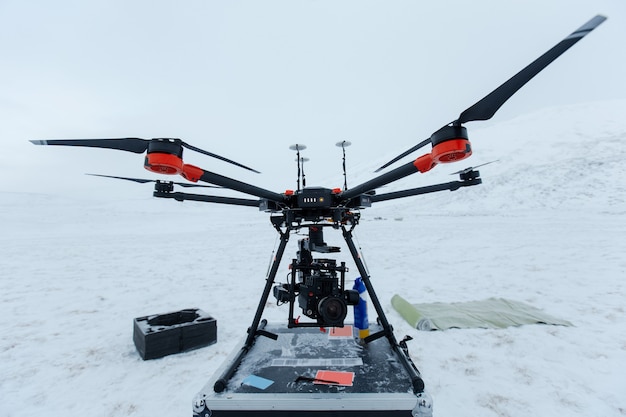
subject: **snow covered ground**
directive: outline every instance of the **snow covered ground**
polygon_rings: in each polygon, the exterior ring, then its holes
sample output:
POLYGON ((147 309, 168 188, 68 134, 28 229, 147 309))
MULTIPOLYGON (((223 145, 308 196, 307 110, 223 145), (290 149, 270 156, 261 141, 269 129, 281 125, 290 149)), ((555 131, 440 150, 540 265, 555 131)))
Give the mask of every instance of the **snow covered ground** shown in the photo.
MULTIPOLYGON (((482 186, 379 204, 365 211, 355 234, 379 296, 399 339, 407 333, 415 338, 408 346, 433 398, 435 416, 626 416, 626 124, 626 100, 549 109, 485 128, 469 128, 475 156, 460 164, 437 167, 431 174, 411 176, 392 188, 419 186, 454 179, 448 174, 472 164, 499 161, 481 168, 482 186), (411 328, 392 308, 389 300, 396 293, 413 302, 477 300, 492 296, 521 300, 574 323, 575 327, 529 326, 499 330, 457 330, 422 333, 411 328)), ((250 209, 152 199, 150 185, 136 185, 136 197, 117 198, 113 191, 101 196, 48 192, 0 192, 0 378, 0 416, 190 416, 191 401, 230 352, 236 348, 250 325, 277 237, 265 214, 250 209), (135 317, 192 307, 200 307, 218 319, 218 343, 204 348, 151 361, 140 360, 132 341, 132 321, 135 317)), ((286 320, 287 308, 268 304, 265 317, 271 321, 286 320)), ((344 247, 338 234, 325 233, 327 243, 344 247)), ((296 237, 291 239, 284 260, 295 255, 296 237)), ((358 173, 364 180, 371 175, 370 165, 358 173)), ((277 277, 282 281, 287 272, 285 260, 277 277)), ((94 187, 111 180, 93 178, 94 187)), ((350 261, 345 248, 337 259, 350 261)), ((344 182, 337 177, 332 184, 318 184, 334 187, 344 182)), ((32 171, 26 160, 15 165, 32 171)))

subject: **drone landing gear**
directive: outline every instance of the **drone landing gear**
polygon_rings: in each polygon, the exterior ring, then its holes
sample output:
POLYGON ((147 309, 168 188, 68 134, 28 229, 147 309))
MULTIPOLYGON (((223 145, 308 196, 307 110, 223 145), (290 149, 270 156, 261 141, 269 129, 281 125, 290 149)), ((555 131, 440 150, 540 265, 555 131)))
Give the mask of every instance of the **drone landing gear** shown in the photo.
MULTIPOLYGON (((381 304, 375 292, 364 264, 360 258, 352 237, 352 228, 348 229, 345 225, 341 225, 342 234, 347 245, 365 286, 372 304, 378 316, 379 329, 363 340, 367 344, 386 336, 392 350, 409 377, 414 394, 422 393, 424 389, 424 383, 419 372, 408 355, 407 349, 399 344, 394 335, 392 327, 386 317, 381 304)), ((280 243, 265 284, 252 324, 248 329, 248 334, 242 347, 214 384, 213 389, 216 393, 223 392, 240 365, 252 348, 258 336, 264 336, 276 340, 279 335, 266 330, 266 321, 261 319, 266 304, 275 282, 275 278, 290 235, 290 227, 283 231, 277 226, 276 227, 280 234, 280 243)), ((294 322, 292 316, 294 299, 291 300, 289 327, 315 327, 320 325, 313 323, 302 323, 294 322)))
POLYGON ((253 320, 252 324, 248 329, 248 335, 244 344, 238 354, 227 368, 218 379, 215 383, 213 388, 215 392, 222 392, 227 386, 228 382, 232 377, 242 361, 253 345, 257 336, 262 335, 275 339, 279 337, 264 330, 266 322, 261 320, 263 312, 273 286, 280 262, 289 239, 289 229, 283 232, 277 226, 277 229, 281 235, 280 242, 276 256, 273 261, 268 278, 253 320))
POLYGON ((352 238, 352 231, 347 229, 343 225, 342 229, 344 238, 353 257, 368 293, 371 301, 378 315, 378 320, 382 326, 382 330, 376 333, 370 335, 364 339, 367 344, 384 336, 387 338, 399 361, 400 361, 410 377, 414 393, 419 393, 424 391, 424 383, 419 372, 408 355, 408 349, 403 349, 394 336, 393 329, 386 317, 381 304, 374 290, 364 265, 358 254, 358 252, 352 238))

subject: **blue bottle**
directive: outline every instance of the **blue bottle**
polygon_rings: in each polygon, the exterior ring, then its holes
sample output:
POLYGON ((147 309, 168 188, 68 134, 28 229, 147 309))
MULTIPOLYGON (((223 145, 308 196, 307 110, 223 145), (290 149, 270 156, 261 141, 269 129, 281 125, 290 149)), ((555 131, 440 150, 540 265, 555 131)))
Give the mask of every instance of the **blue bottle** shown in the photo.
POLYGON ((369 336, 369 324, 367 310, 367 293, 366 288, 361 277, 357 277, 355 281, 353 289, 359 292, 360 298, 358 304, 354 306, 354 325, 359 331, 359 337, 362 338, 369 336))

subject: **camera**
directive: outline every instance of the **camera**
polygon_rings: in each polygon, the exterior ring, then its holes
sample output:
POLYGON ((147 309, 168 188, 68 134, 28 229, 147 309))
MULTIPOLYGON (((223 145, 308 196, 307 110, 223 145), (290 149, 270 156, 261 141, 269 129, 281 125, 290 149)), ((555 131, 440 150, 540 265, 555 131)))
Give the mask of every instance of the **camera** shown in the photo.
POLYGON ((336 261, 332 259, 313 259, 308 273, 302 273, 302 281, 299 285, 298 303, 304 314, 309 317, 317 320, 317 325, 343 327, 343 323, 348 311, 348 305, 358 305, 359 297, 358 292, 353 290, 344 290, 343 285, 340 285, 337 272, 345 273, 345 265, 336 266, 336 261))
POLYGON ((287 284, 279 284, 273 288, 273 293, 279 304, 290 303, 289 327, 319 326, 324 327, 343 327, 348 311, 348 306, 359 304, 359 291, 345 289, 345 274, 348 270, 343 261, 339 266, 334 259, 319 258, 313 258, 312 252, 320 252, 324 253, 339 252, 341 248, 326 245, 323 241, 322 227, 309 226, 309 239, 302 239, 298 241, 299 248, 296 259, 293 259, 291 266, 291 282, 287 284), (315 320, 315 323, 303 323, 293 318, 294 304, 296 300, 304 315, 315 320))

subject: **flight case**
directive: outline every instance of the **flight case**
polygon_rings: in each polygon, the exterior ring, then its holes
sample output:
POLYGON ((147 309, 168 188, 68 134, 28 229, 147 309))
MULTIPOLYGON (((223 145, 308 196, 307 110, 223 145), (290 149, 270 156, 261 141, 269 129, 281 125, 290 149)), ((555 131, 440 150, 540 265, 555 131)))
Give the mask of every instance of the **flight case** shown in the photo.
POLYGON ((349 416, 388 417, 392 416, 423 417, 432 417, 432 401, 427 392, 414 393, 409 375, 386 340, 377 340, 365 345, 350 324, 340 328, 323 329, 310 327, 288 328, 283 325, 267 325, 264 330, 278 336, 275 340, 268 337, 258 337, 228 382, 216 389, 220 384, 219 377, 240 352, 237 348, 193 400, 193 417, 250 416, 295 416, 302 417, 325 416, 349 416))

